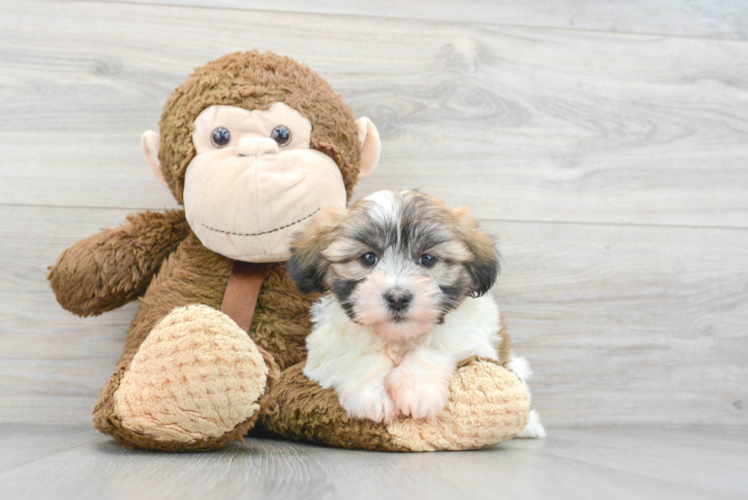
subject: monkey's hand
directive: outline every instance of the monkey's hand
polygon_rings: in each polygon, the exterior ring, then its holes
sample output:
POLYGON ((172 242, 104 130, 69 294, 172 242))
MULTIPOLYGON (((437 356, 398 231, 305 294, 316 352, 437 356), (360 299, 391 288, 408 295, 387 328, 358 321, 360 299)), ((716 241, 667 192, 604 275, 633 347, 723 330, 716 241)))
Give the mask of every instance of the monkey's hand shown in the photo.
POLYGON ((50 270, 48 278, 59 303, 67 310, 81 316, 97 315, 120 307, 142 295, 164 260, 190 232, 183 210, 167 210, 163 212, 146 211, 128 215, 126 223, 116 228, 107 230, 78 242, 63 252, 50 270))

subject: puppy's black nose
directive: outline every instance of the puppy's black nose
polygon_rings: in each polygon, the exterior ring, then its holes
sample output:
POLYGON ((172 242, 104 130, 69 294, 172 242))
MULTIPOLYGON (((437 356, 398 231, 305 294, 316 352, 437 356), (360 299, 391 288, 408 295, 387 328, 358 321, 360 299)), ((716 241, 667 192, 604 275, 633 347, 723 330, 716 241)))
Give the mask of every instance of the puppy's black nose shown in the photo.
POLYGON ((407 291, 403 291, 395 292, 391 291, 383 295, 388 304, 391 309, 396 312, 400 312, 406 309, 412 300, 412 294, 407 291))

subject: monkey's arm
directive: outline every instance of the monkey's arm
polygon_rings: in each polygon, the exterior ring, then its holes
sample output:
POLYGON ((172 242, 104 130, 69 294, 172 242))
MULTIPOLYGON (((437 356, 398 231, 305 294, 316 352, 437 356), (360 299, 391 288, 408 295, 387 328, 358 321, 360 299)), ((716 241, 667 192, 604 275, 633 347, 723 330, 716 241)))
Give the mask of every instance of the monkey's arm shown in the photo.
POLYGON ((78 242, 63 252, 50 270, 48 278, 59 303, 67 310, 79 316, 97 315, 120 307, 142 295, 164 260, 190 232, 183 210, 167 210, 163 212, 146 211, 128 215, 126 223, 116 228, 107 230, 78 242))

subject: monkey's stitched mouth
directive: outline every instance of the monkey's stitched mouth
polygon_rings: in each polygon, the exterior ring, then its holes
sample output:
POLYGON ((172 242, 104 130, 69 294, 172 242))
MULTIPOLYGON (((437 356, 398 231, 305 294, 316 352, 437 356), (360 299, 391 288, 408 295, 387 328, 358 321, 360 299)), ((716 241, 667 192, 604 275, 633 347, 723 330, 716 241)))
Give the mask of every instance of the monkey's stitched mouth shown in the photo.
POLYGON ((268 234, 285 229, 299 223, 304 221, 321 210, 319 207, 318 209, 306 216, 298 220, 285 225, 286 226, 277 227, 268 231, 263 231, 260 233, 238 233, 234 231, 225 231, 221 229, 217 229, 209 226, 204 223, 203 224, 204 229, 209 229, 218 233, 229 234, 233 236, 261 236, 264 234, 268 234))
POLYGON ((230 235, 241 236, 259 236, 279 231, 285 229, 301 222, 311 217, 321 210, 321 208, 319 208, 314 211, 308 215, 286 225, 278 227, 274 229, 257 233, 242 233, 227 231, 222 230, 211 227, 203 223, 203 227, 212 231, 230 235))

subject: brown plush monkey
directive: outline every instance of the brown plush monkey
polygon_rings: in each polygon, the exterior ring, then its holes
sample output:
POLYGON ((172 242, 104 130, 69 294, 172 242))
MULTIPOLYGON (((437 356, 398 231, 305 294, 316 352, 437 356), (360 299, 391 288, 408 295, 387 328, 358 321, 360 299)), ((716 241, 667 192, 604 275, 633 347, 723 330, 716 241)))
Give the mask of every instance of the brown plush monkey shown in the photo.
POLYGON ((342 447, 385 450, 469 449, 496 443, 517 435, 527 423, 529 405, 527 392, 514 374, 492 362, 474 359, 464 361, 452 384, 452 399, 440 417, 426 422, 403 418, 389 425, 347 417, 332 390, 324 390, 304 377, 305 337, 310 330, 308 310, 313 298, 302 296, 286 273, 289 234, 325 206, 345 207, 357 179, 373 171, 379 156, 379 138, 375 127, 366 117, 355 121, 351 110, 319 75, 289 58, 269 53, 248 52, 226 55, 196 70, 167 100, 160 122, 160 135, 150 131, 143 135, 143 152, 156 173, 171 190, 185 210, 131 214, 124 225, 80 241, 61 255, 48 276, 59 303, 66 309, 81 316, 98 315, 140 297, 140 307, 130 327, 124 352, 94 409, 94 426, 127 446, 179 451, 216 449, 252 431, 342 447))

